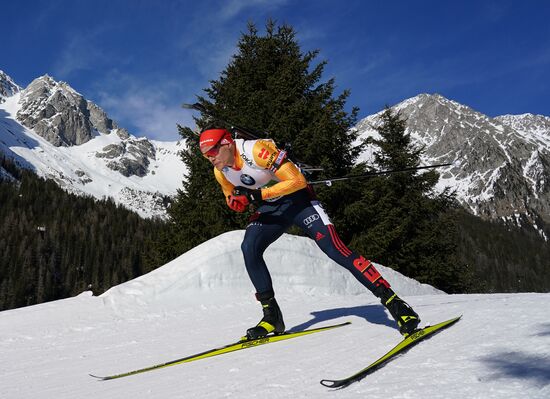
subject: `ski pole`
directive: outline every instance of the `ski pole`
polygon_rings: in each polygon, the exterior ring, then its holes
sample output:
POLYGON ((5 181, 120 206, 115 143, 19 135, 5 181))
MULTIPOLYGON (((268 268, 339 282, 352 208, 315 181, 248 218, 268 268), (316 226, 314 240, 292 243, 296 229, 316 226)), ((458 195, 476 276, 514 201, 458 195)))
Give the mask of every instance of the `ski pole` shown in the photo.
POLYGON ((313 185, 322 184, 326 184, 327 186, 331 186, 333 182, 340 181, 344 181, 353 179, 368 178, 380 175, 390 174, 397 173, 420 170, 423 169, 436 168, 453 165, 455 163, 445 163, 447 164, 442 164, 422 166, 390 170, 378 171, 370 172, 363 174, 357 175, 353 175, 342 177, 336 177, 313 181, 309 181, 308 184, 313 185))

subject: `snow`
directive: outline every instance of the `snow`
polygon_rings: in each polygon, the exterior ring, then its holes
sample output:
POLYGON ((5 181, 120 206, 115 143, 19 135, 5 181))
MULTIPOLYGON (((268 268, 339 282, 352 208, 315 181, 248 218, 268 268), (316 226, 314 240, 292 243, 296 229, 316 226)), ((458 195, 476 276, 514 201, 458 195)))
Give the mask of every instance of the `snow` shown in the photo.
POLYGON ((86 292, 72 298, 9 311, 0 312, 0 371, 1 397, 9 399, 39 398, 225 398, 420 398, 550 398, 550 323, 547 317, 550 294, 448 295, 383 267, 377 266, 394 287, 420 314, 424 323, 435 323, 463 314, 459 323, 410 351, 367 378, 343 390, 333 391, 318 384, 321 378, 341 378, 362 368, 394 346, 400 339, 399 333, 378 300, 351 277, 348 272, 333 263, 307 238, 284 235, 266 251, 266 259, 272 273, 279 302, 289 329, 311 328, 349 320, 353 324, 342 328, 111 381, 97 381, 87 374, 107 375, 133 370, 183 357, 234 341, 259 320, 261 311, 245 272, 240 247, 243 231, 234 231, 217 237, 195 248, 153 272, 115 287, 97 298, 86 292))
POLYGON ((151 141, 156 150, 155 160, 151 160, 148 168, 151 172, 143 177, 133 176, 127 177, 107 167, 106 160, 95 155, 108 145, 121 143, 122 139, 115 133, 105 134, 99 133, 91 140, 83 144, 67 147, 56 147, 30 129, 23 126, 16 120, 17 111, 21 108, 19 101, 22 93, 16 93, 0 105, 0 128, 8 132, 0 135, 0 152, 16 154, 27 162, 41 176, 54 179, 60 186, 72 193, 90 195, 96 198, 111 197, 115 201, 139 213, 142 217, 165 216, 165 208, 155 206, 155 196, 160 195, 174 196, 181 186, 186 169, 179 155, 184 146, 184 142, 171 142, 151 141))

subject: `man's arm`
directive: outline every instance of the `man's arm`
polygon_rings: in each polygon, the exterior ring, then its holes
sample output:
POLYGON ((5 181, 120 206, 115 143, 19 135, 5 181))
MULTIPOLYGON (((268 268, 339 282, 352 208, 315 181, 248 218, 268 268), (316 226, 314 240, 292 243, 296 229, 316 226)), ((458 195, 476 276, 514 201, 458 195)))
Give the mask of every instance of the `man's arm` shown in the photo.
POLYGON ((214 168, 214 174, 217 181, 220 185, 224 194, 226 200, 228 196, 231 195, 233 190, 235 186, 228 181, 223 174, 223 173, 214 168))
POLYGON ((254 144, 253 153, 255 163, 259 166, 274 172, 275 176, 281 180, 281 181, 267 188, 261 189, 263 200, 290 194, 306 187, 307 182, 304 176, 294 164, 286 158, 286 153, 278 149, 273 142, 265 140, 259 140, 254 144))

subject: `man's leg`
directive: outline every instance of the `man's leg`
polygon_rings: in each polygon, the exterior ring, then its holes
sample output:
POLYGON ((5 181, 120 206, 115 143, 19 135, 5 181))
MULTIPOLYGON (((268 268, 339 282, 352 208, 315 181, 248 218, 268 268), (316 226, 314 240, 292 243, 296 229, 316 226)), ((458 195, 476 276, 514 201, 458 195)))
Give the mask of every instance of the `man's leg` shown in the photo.
POLYGON ((318 201, 311 201, 311 206, 304 209, 294 217, 294 223, 299 226, 315 241, 322 251, 337 263, 350 271, 355 277, 362 284, 381 300, 382 304, 388 309, 398 324, 402 334, 407 335, 416 328, 420 320, 411 307, 394 293, 389 284, 381 275, 371 262, 350 249, 342 242, 329 218, 318 201))
POLYGON ((278 239, 285 232, 285 226, 278 224, 264 224, 260 222, 251 222, 246 229, 244 240, 241 245, 247 271, 250 278, 256 290, 257 295, 261 295, 269 292, 273 292, 272 282, 270 274, 264 259, 263 254, 269 245, 278 239))
POLYGON ((263 317, 257 325, 247 330, 246 337, 249 339, 254 339, 262 337, 272 332, 277 334, 284 332, 285 327, 282 314, 276 301, 270 274, 264 259, 263 254, 269 245, 279 238, 284 232, 288 226, 281 218, 264 218, 260 217, 254 220, 248 225, 241 248, 244 256, 245 265, 250 278, 256 290, 256 298, 261 303, 263 312, 263 317))

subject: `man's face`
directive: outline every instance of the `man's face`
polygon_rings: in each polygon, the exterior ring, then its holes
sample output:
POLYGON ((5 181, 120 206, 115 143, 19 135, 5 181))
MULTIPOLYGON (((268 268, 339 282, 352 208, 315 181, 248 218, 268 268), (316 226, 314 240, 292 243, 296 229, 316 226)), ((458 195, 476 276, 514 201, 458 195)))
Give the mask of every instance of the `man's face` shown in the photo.
POLYGON ((235 143, 223 144, 219 143, 202 153, 207 158, 217 170, 221 171, 225 166, 234 166, 234 159, 235 143))

